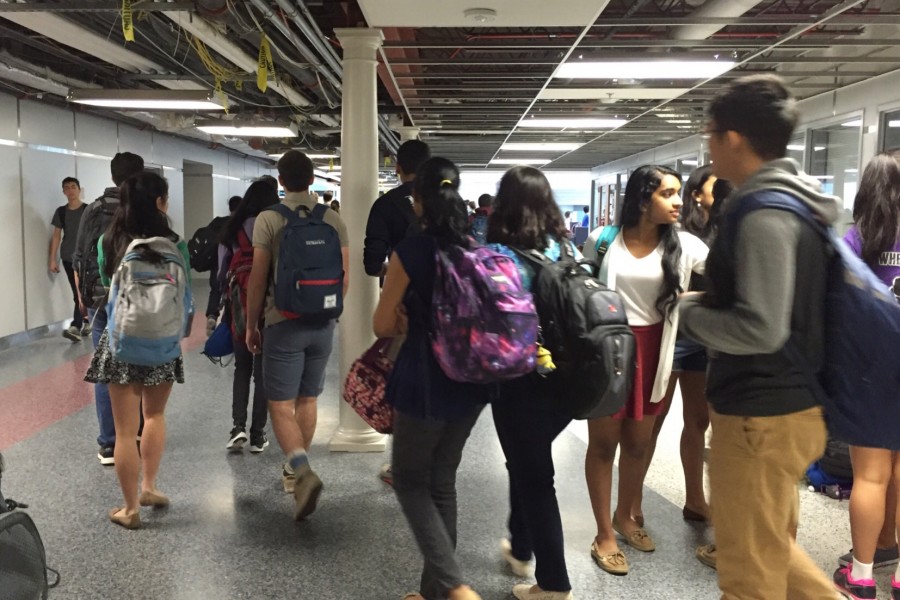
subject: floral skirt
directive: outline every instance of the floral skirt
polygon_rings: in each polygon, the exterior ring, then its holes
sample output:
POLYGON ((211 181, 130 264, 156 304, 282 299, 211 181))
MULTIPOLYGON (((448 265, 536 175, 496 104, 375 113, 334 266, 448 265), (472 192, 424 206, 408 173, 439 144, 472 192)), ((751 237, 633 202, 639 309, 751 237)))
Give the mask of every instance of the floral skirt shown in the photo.
POLYGON ((92 383, 115 384, 141 384, 145 386, 153 386, 168 382, 184 383, 184 369, 182 356, 162 365, 152 366, 135 365, 119 361, 114 358, 109 347, 108 331, 104 330, 101 336, 84 380, 92 383))

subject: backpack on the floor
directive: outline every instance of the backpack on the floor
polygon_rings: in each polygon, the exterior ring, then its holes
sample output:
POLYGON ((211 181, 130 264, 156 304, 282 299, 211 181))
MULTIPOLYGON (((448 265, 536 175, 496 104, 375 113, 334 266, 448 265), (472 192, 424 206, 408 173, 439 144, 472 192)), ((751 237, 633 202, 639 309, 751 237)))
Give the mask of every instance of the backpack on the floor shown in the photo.
POLYGON ((769 191, 744 196, 726 220, 726 232, 736 232, 741 219, 752 211, 760 209, 777 209, 792 213, 814 229, 823 239, 828 258, 825 306, 824 366, 821 373, 816 374, 790 338, 783 349, 788 359, 804 373, 817 400, 824 407, 830 430, 835 438, 853 445, 900 450, 900 403, 897 398, 900 387, 900 307, 889 289, 833 230, 819 222, 810 208, 800 200, 786 193, 769 191))
POLYGON ((275 306, 285 317, 306 323, 321 324, 340 316, 343 309, 343 262, 339 235, 336 229, 323 220, 329 208, 319 203, 311 210, 301 205, 296 212, 281 203, 265 209, 277 212, 287 220, 279 247, 274 291, 275 306), (306 216, 299 216, 298 211, 304 211, 306 216))
POLYGON ((102 197, 97 200, 99 204, 85 213, 79 228, 79 234, 76 241, 80 251, 80 259, 76 267, 78 275, 80 296, 86 308, 99 308, 107 297, 107 289, 101 281, 98 257, 98 242, 100 238, 110 225, 120 205, 119 199, 112 197, 102 197))
MULTIPOLYGON (((4 600, 47 600, 49 591, 46 555, 41 538, 31 517, 20 509, 28 507, 11 500, 6 500, 0 490, 0 597, 4 600)), ((2 477, 3 459, 0 455, 0 477, 2 477)))
POLYGON ((206 226, 199 228, 188 241, 188 251, 191 268, 199 272, 215 271, 218 263, 218 240, 223 228, 229 217, 216 217, 206 226))
POLYGON ((243 227, 238 229, 237 240, 238 247, 233 253, 227 272, 227 297, 231 313, 231 329, 233 336, 239 340, 244 340, 246 334, 247 296, 247 288, 253 261, 253 247, 243 227))
POLYGON ((514 250, 533 266, 537 275, 532 288, 541 323, 542 345, 549 351, 556 369, 547 375, 554 400, 563 412, 577 419, 588 419, 615 414, 625 403, 631 391, 635 369, 635 343, 620 296, 595 277, 597 264, 586 260, 576 260, 569 243, 562 243, 560 260, 555 262, 538 251, 514 250))
POLYGON ((534 371, 537 346, 538 318, 531 293, 523 287, 517 266, 510 257, 480 246, 469 249, 450 244, 446 249, 435 248, 436 269, 432 299, 431 348, 439 365, 448 378, 458 382, 489 383, 512 379, 534 371))
POLYGON ((834 439, 829 439, 826 446, 824 455, 819 459, 818 463, 824 472, 830 476, 836 478, 843 480, 849 480, 852 484, 853 476, 853 470, 850 456, 849 445, 845 442, 834 439))
POLYGON ((187 334, 192 303, 191 292, 182 254, 174 242, 164 236, 132 240, 112 278, 109 303, 107 304, 109 344, 114 359, 130 364, 149 366, 163 365, 181 354, 180 341, 187 334))

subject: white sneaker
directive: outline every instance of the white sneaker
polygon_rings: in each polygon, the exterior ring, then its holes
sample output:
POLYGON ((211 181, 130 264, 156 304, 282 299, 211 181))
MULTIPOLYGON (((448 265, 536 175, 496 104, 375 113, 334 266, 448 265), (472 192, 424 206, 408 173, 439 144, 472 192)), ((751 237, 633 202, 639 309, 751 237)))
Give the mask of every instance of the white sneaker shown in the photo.
POLYGON ((244 445, 249 439, 245 431, 240 428, 236 427, 231 430, 229 436, 229 440, 225 448, 230 451, 238 451, 242 450, 244 445))
POLYGON ((511 542, 505 538, 500 541, 501 554, 503 558, 509 566, 514 575, 521 577, 530 577, 533 573, 533 568, 530 561, 522 561, 516 558, 512 553, 511 542))
POLYGON ((513 596, 519 600, 575 600, 571 591, 564 592, 556 591, 545 591, 540 589, 537 585, 525 584, 519 584, 514 586, 512 590, 513 596))

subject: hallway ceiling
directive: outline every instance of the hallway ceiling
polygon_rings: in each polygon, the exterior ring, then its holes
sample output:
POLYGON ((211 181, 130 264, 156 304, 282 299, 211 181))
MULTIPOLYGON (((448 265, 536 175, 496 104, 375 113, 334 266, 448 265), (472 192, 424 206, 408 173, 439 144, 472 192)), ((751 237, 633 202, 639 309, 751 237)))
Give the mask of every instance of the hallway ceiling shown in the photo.
MULTIPOLYGON (((0 90, 61 105, 67 88, 214 89, 217 81, 231 105, 228 117, 295 123, 300 137, 289 139, 239 139, 201 134, 192 123, 212 115, 200 113, 117 113, 115 117, 237 148, 248 154, 279 153, 292 146, 327 155, 340 147, 340 47, 333 33, 335 27, 379 26, 386 38, 379 56, 379 104, 382 153, 390 155, 400 139, 390 128, 415 125, 435 152, 471 168, 486 167, 493 160, 541 159, 549 169, 586 169, 691 135, 701 130, 706 102, 727 82, 747 73, 771 72, 783 75, 798 98, 812 97, 900 68, 900 0, 565 0, 487 0, 427 2, 420 0, 217 0, 175 1, 133 0, 135 42, 123 41, 120 0, 0 0, 0 90), (278 84, 271 80, 266 93, 258 91, 255 76, 261 28, 271 42, 278 84), (677 72, 671 61, 734 61, 734 66, 719 76, 691 78, 677 72), (523 127, 524 122, 575 117, 621 121, 616 129, 588 129, 584 125, 523 127), (588 67, 585 78, 570 77, 573 63, 617 61, 628 63, 625 74, 610 73, 609 67, 588 67), (501 149, 502 144, 567 143, 569 149, 546 147, 529 152, 501 149), (659 62, 648 74, 639 72, 635 60, 659 62)), ((319 165, 327 167, 339 159, 322 158, 319 165)))

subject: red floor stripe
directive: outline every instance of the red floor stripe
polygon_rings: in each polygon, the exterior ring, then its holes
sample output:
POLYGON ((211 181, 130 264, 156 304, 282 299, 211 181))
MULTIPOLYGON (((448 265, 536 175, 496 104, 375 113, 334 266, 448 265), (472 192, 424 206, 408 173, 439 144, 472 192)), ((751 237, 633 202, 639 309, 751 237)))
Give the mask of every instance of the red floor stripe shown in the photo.
MULTIPOLYGON (((33 435, 94 402, 93 385, 82 381, 93 355, 88 354, 50 369, 0 390, 0 451, 33 435)), ((183 352, 190 352, 200 347, 205 340, 205 315, 195 315, 191 336, 182 342, 183 352)), ((96 437, 96 430, 90 432, 92 438, 96 437)))

